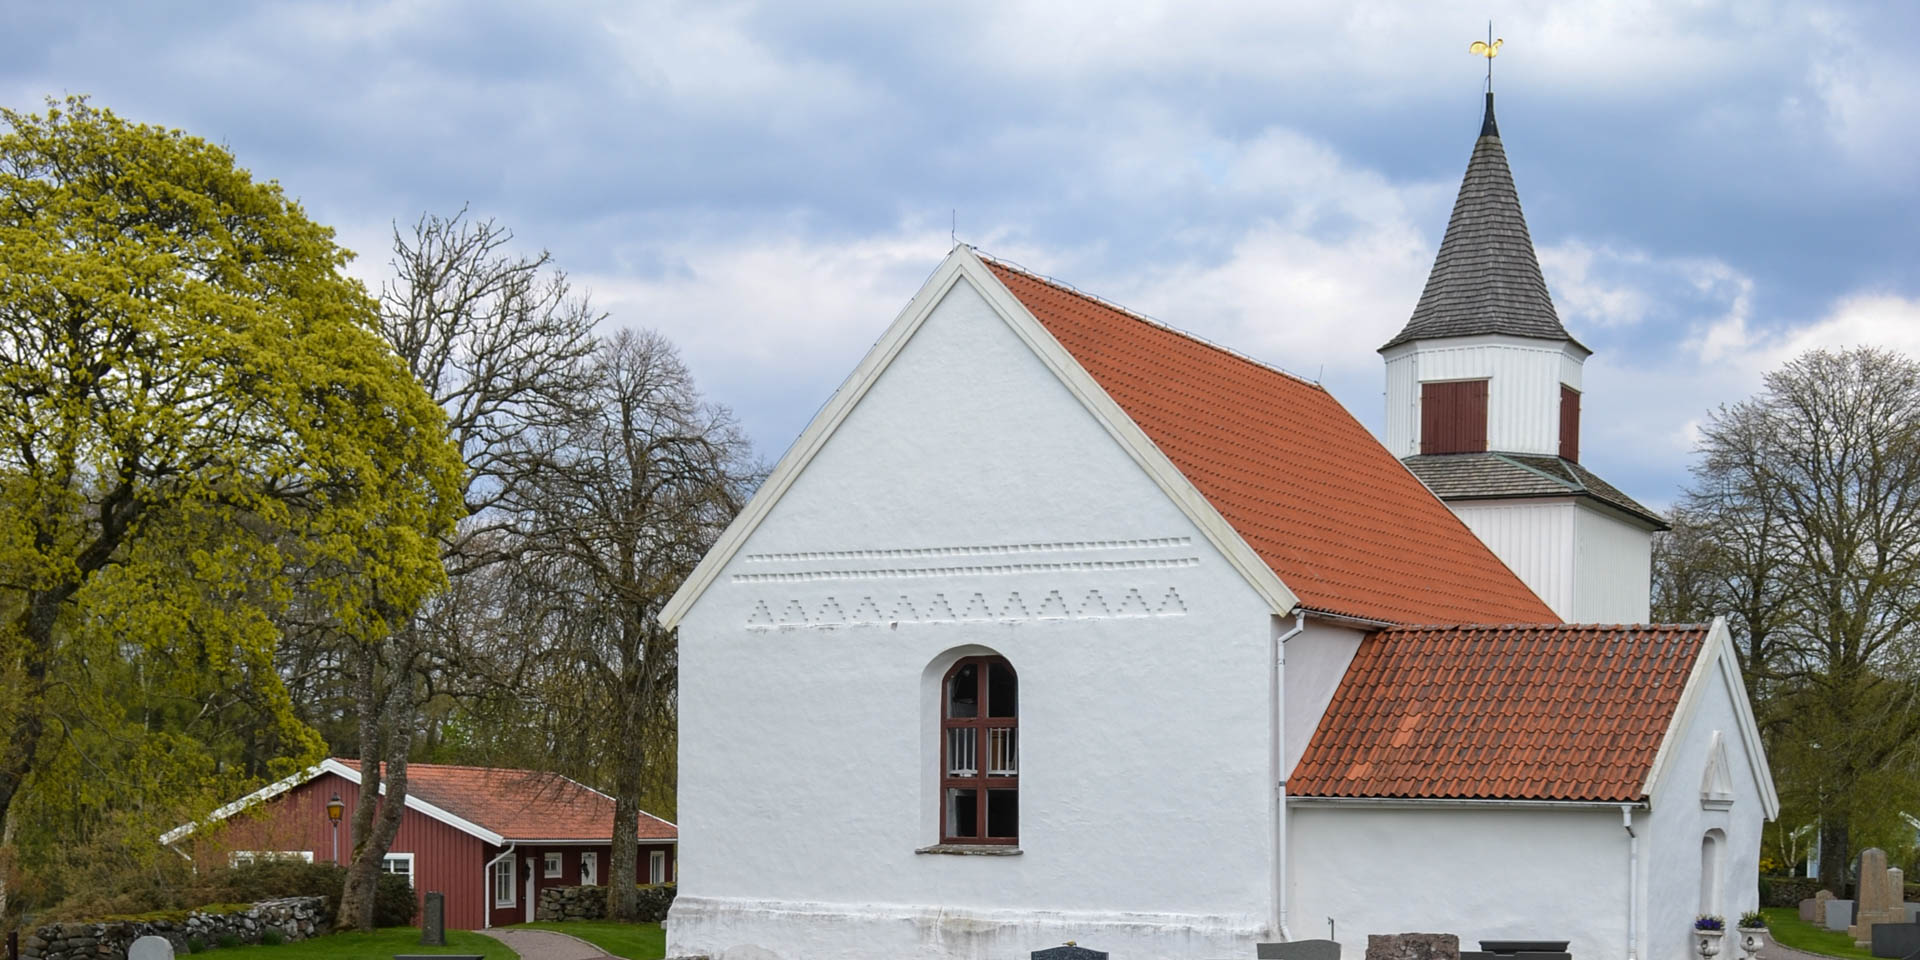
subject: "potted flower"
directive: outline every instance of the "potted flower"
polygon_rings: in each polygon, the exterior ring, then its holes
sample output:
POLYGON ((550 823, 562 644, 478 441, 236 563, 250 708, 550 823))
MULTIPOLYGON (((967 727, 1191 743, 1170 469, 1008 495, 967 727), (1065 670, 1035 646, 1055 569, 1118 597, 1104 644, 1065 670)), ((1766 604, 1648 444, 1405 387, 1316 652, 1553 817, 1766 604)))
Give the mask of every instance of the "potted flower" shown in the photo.
POLYGON ((1765 945, 1764 935, 1767 929, 1767 922, 1764 914, 1757 910, 1744 911, 1739 919, 1738 928, 1741 936, 1740 947, 1743 960, 1758 960, 1759 952, 1765 945))
POLYGON ((1696 917, 1693 927, 1697 955, 1704 960, 1710 960, 1719 954, 1725 930, 1724 918, 1718 915, 1703 914, 1696 917))

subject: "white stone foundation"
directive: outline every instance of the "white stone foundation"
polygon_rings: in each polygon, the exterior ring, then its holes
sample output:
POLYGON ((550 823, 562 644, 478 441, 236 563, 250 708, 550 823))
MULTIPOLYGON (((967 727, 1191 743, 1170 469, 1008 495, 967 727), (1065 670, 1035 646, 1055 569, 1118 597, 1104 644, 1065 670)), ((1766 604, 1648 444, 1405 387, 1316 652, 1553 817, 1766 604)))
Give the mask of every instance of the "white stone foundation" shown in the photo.
POLYGON ((1172 914, 956 909, 884 904, 857 904, 680 897, 674 903, 666 925, 668 956, 705 956, 717 960, 918 960, 1008 960, 1068 941, 1128 958, 1252 956, 1255 942, 1266 938, 1262 918, 1172 914))

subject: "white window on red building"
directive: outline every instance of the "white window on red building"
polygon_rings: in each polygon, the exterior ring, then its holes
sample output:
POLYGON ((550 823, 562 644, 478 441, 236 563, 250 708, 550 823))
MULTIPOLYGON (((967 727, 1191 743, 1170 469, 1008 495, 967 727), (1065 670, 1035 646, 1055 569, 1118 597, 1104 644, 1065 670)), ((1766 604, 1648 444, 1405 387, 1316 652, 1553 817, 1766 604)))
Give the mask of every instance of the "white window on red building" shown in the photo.
POLYGON ((513 907, 516 903, 515 865, 511 857, 494 862, 492 870, 493 902, 496 907, 513 907))

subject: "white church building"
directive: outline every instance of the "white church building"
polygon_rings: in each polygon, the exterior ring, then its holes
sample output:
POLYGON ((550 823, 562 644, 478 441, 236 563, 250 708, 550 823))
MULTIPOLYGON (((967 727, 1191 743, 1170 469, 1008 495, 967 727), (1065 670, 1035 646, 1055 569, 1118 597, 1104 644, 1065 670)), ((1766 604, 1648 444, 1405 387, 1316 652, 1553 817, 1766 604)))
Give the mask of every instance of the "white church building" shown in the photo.
POLYGON ((1567 939, 1577 959, 1681 960, 1693 915, 1754 908, 1760 831, 1778 804, 1724 625, 1605 625, 1647 620, 1649 539, 1661 519, 1578 464, 1582 347, 1557 321, 1527 235, 1488 100, 1486 120, 1427 289, 1406 329, 1385 346, 1389 405, 1384 446, 1321 387, 963 246, 954 249, 804 432, 662 614, 680 633, 680 890, 667 924, 668 953, 729 959, 1014 958, 1071 939, 1117 958, 1253 958, 1256 942, 1333 937, 1357 960, 1370 933, 1437 931, 1478 939, 1567 939))

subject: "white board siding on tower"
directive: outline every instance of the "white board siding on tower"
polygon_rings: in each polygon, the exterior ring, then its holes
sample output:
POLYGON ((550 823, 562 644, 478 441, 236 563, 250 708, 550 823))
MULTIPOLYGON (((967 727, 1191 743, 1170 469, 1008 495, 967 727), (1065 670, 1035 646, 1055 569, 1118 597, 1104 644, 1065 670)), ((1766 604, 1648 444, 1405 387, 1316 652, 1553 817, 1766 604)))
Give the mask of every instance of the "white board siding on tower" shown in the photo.
POLYGON ((1562 619, 1573 620, 1577 585, 1576 550, 1579 509, 1571 497, 1557 500, 1459 500, 1447 504, 1475 534, 1562 619))
POLYGON ((1271 811, 1268 684, 1244 682, 1269 671, 1272 610, 963 277, 949 292, 681 620, 680 830, 685 866, 669 927, 669 953, 771 957, 1014 956, 1077 937, 1129 955, 1245 955, 1266 923, 1271 811), (965 652, 1004 654, 1021 678, 1021 856, 915 855, 938 840, 938 690, 946 665, 965 652), (1206 697, 1154 695, 1154 691, 1206 691, 1206 697))
POLYGON ((1650 617, 1651 534, 1641 524, 1623 518, 1617 513, 1584 501, 1576 501, 1573 603, 1567 619, 1577 622, 1606 623, 1645 623, 1650 617))
POLYGON ((1495 335, 1408 343, 1383 353, 1386 367, 1386 445, 1396 458, 1420 454, 1420 383, 1476 379, 1489 379, 1487 441, 1489 450, 1548 455, 1558 455, 1560 384, 1581 389, 1580 368, 1584 353, 1573 345, 1495 335))

